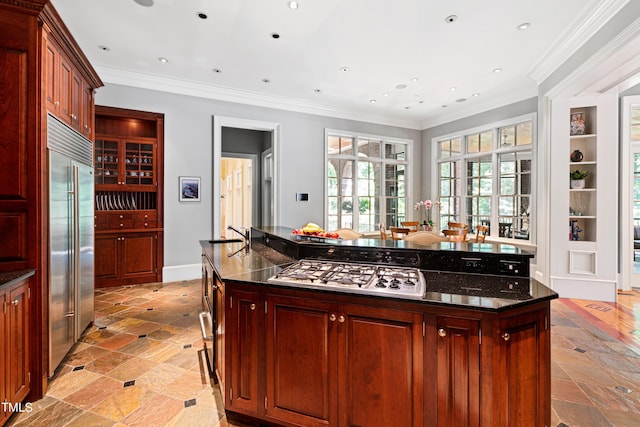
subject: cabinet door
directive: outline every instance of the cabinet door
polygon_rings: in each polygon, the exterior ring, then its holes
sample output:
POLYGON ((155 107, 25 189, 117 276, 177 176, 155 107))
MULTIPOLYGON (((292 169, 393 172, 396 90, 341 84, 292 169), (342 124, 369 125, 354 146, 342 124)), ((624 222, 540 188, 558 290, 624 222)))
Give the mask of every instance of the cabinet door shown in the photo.
POLYGON ((83 97, 83 80, 78 73, 74 72, 71 77, 70 106, 70 112, 71 126, 77 130, 82 134, 82 130, 80 125, 81 107, 81 101, 83 97))
POLYGON ((213 359, 214 367, 214 372, 220 384, 221 390, 225 390, 225 366, 226 361, 225 340, 226 337, 225 332, 226 317, 225 310, 226 305, 225 296, 225 287, 224 283, 220 281, 217 275, 213 274, 212 279, 214 287, 209 289, 213 292, 213 304, 215 308, 214 319, 214 341, 211 346, 214 346, 215 352, 213 359))
POLYGON ((7 397, 9 402, 15 403, 20 402, 26 398, 30 390, 29 382, 29 329, 28 325, 29 315, 28 286, 28 280, 20 285, 12 288, 9 292, 9 300, 7 303, 9 316, 8 329, 8 370, 9 368, 7 397))
POLYGON ((498 424, 506 426, 527 425, 550 425, 550 400, 544 396, 550 396, 550 339, 548 331, 548 310, 544 310, 501 319, 500 323, 499 352, 497 376, 497 393, 499 389, 500 407, 501 411, 498 424))
POLYGON ((83 81, 82 95, 81 99, 80 116, 80 123, 81 133, 90 139, 93 139, 93 88, 83 81))
POLYGON ((71 125, 72 124, 71 113, 72 80, 73 76, 72 68, 70 63, 59 51, 59 66, 58 70, 59 76, 59 106, 58 115, 62 120, 71 125))
POLYGON ((259 299, 258 294, 253 292, 231 291, 228 297, 229 315, 227 322, 230 345, 227 361, 230 375, 228 399, 230 409, 249 414, 255 414, 258 410, 258 375, 259 371, 258 346, 259 299))
MULTIPOLYGON (((8 401, 7 388, 8 368, 6 359, 8 351, 8 345, 6 332, 8 328, 8 297, 5 291, 0 291, 0 307, 2 310, 0 313, 0 402, 4 402, 8 401)), ((0 404, 0 425, 2 425, 8 418, 11 414, 6 411, 4 407, 0 404)))
POLYGON ((116 278, 118 276, 119 240, 120 236, 112 234, 96 234, 94 243, 95 245, 95 260, 100 262, 95 262, 94 268, 95 270, 95 278, 107 280, 116 278))
POLYGON ((157 271, 157 232, 148 232, 146 233, 130 233, 123 236, 121 241, 122 245, 122 257, 119 259, 122 264, 122 275, 125 277, 141 275, 155 275, 157 271))
POLYGON ((266 333, 266 415, 290 423, 309 427, 332 426, 337 425, 337 336, 336 305, 324 301, 267 295, 266 333))
POLYGON ((59 52, 57 46, 45 36, 44 43, 43 84, 44 96, 44 100, 47 111, 49 111, 55 115, 58 115, 59 103, 58 95, 59 87, 59 52))
POLYGON ((437 427, 478 426, 480 418, 479 407, 480 400, 479 381, 480 377, 479 372, 479 330, 480 324, 479 320, 438 316, 436 322, 437 331, 428 331, 437 334, 436 355, 437 379, 436 383, 437 391, 437 427))
POLYGON ((348 305, 340 307, 337 320, 339 328, 339 360, 338 373, 340 388, 338 401, 340 420, 338 426, 349 426, 385 427, 390 426, 423 426, 423 390, 422 351, 423 347, 422 322, 422 314, 396 310, 360 306, 348 305))

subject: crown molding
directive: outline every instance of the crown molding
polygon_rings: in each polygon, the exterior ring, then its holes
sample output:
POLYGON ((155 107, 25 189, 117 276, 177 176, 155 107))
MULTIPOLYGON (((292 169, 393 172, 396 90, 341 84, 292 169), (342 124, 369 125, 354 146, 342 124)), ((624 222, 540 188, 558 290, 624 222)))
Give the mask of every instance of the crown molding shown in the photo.
POLYGON ((449 113, 445 113, 426 119, 421 122, 421 126, 423 130, 462 119, 465 119, 475 115, 491 111, 491 110, 515 103, 534 97, 538 97, 537 87, 522 88, 516 91, 511 91, 501 96, 497 97, 493 96, 490 98, 466 107, 463 109, 458 109, 449 113))
POLYGON ((572 26, 568 27, 560 36, 556 42, 552 44, 542 57, 527 74, 539 85, 547 78, 568 58, 572 55, 623 7, 631 0, 601 0, 596 6, 588 11, 585 15, 578 17, 572 26))
POLYGON ((313 103, 304 100, 266 95, 261 93, 208 84, 163 77, 147 74, 137 73, 109 67, 95 66, 103 82, 197 97, 215 100, 246 104, 255 106, 330 117, 394 126, 417 130, 422 130, 420 120, 402 119, 350 110, 337 108, 325 104, 313 103))
POLYGON ((582 95, 592 93, 603 93, 615 88, 625 87, 625 82, 634 77, 640 70, 640 62, 638 58, 640 54, 640 18, 638 18, 583 63, 561 82, 544 95, 550 97, 582 95))

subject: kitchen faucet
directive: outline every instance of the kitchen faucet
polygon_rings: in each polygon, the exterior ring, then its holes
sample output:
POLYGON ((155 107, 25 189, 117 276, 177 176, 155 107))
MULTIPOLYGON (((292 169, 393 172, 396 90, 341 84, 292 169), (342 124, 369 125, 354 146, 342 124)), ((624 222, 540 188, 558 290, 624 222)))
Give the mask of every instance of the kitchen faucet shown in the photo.
POLYGON ((231 225, 230 225, 226 228, 230 230, 231 230, 238 234, 242 236, 245 244, 245 248, 248 248, 250 244, 251 237, 250 228, 245 228, 245 229, 244 233, 239 230, 231 225))

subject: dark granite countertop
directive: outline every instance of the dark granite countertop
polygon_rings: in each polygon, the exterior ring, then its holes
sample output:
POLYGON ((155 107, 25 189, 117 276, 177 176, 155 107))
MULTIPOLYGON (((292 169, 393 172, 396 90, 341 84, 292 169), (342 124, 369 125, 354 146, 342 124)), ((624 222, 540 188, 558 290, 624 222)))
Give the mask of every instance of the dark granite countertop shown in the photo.
POLYGON ((402 240, 382 239, 374 237, 368 237, 352 240, 348 240, 321 238, 310 236, 293 235, 293 228, 278 226, 270 226, 268 227, 261 227, 256 230, 285 239, 286 239, 301 245, 325 245, 366 248, 405 249, 426 251, 430 250, 480 253, 506 255, 518 255, 533 258, 534 254, 530 252, 513 245, 497 243, 453 242, 448 241, 436 243, 429 245, 419 244, 402 240))
POLYGON ((9 287, 16 283, 25 279, 35 274, 35 269, 27 269, 25 270, 16 271, 10 272, 0 273, 0 289, 5 287, 9 287))
MULTIPOLYGON (((558 294, 532 278, 495 276, 483 274, 458 273, 423 270, 426 281, 427 292, 422 300, 410 300, 414 302, 442 305, 488 311, 501 311, 557 298, 558 294)), ((200 241, 204 254, 210 260, 221 280, 225 281, 232 280, 238 282, 271 287, 286 287, 298 289, 305 289, 304 285, 272 283, 267 280, 280 271, 281 267, 296 260, 254 241, 248 251, 243 248, 244 244, 239 242, 225 243, 212 243, 206 240, 200 241)), ((339 289, 329 288, 325 291, 314 290, 314 292, 341 293, 339 289)), ((361 295, 366 298, 394 298, 386 295, 381 296, 361 295)))

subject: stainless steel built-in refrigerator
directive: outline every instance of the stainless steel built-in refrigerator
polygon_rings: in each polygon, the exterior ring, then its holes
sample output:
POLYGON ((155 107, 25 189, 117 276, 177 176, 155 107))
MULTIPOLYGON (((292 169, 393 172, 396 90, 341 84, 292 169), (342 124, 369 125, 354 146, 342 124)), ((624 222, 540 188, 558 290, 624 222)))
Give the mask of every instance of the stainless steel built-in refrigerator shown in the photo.
POLYGON ((94 318, 94 179, 92 163, 93 153, 92 142, 70 128, 51 115, 48 115, 48 151, 49 232, 49 376, 53 375, 55 370, 70 349, 80 337, 85 328, 90 325, 94 318))

